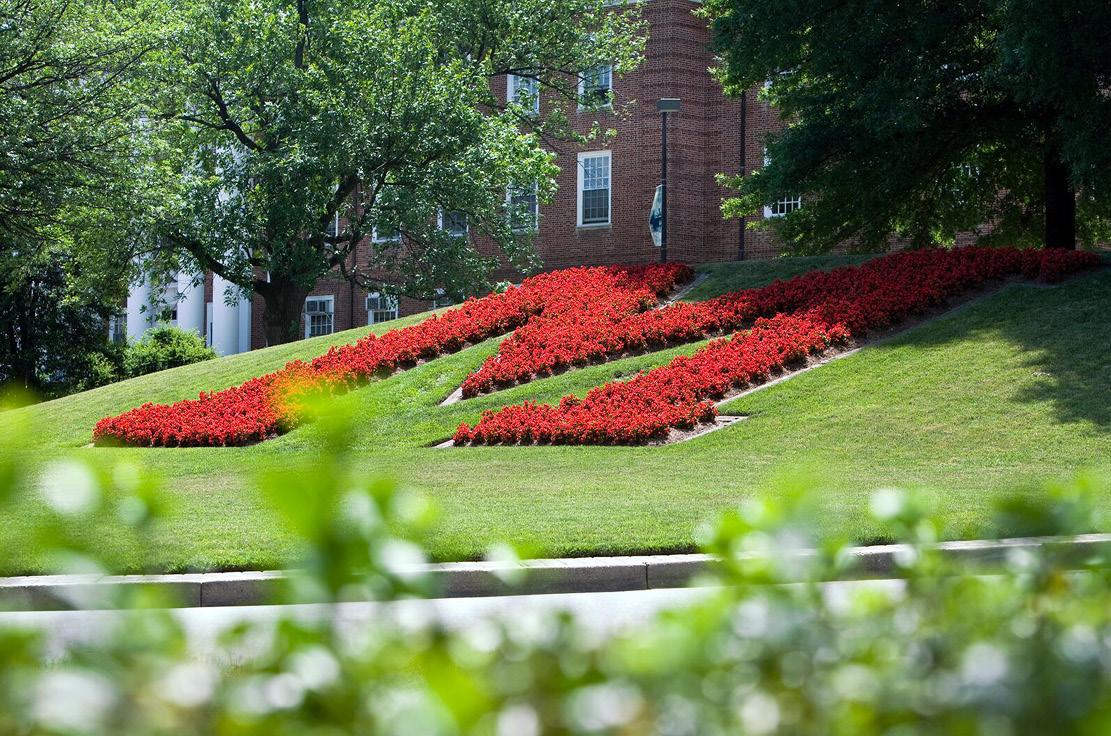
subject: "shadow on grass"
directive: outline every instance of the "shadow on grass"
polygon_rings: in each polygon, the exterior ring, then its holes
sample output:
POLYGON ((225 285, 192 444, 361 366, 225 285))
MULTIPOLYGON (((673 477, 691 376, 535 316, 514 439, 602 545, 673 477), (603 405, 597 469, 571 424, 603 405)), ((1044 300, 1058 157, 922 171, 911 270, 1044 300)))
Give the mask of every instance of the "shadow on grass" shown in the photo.
POLYGON ((1102 429, 1111 429, 1111 268, 1105 267, 1098 272, 1080 276, 1062 285, 1051 287, 1018 283, 962 314, 920 332, 913 340, 918 346, 941 345, 955 338, 973 338, 978 334, 998 334, 1023 350, 1023 367, 1030 369, 1034 382, 1019 389, 1015 396, 1017 401, 1051 404, 1058 420, 1064 422, 1089 422, 1102 429))

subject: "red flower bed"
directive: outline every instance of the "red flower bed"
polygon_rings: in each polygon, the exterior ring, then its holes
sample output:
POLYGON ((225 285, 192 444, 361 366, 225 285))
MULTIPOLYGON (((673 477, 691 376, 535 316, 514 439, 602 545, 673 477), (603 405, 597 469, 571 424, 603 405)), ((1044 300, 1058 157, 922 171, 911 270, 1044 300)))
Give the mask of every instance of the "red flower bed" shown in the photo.
POLYGON ((759 382, 789 363, 836 342, 891 324, 943 303, 947 297, 1010 274, 1055 281, 1098 261, 1092 254, 1070 252, 966 249, 954 251, 915 251, 885 256, 861 266, 808 274, 759 289, 736 292, 696 305, 682 304, 651 312, 659 297, 693 275, 685 264, 632 267, 575 268, 534 277, 504 293, 469 300, 461 307, 417 324, 336 348, 310 362, 295 361, 276 372, 232 388, 169 405, 149 404, 97 423, 93 441, 152 446, 238 445, 267 439, 298 425, 307 396, 338 392, 499 334, 518 330, 464 387, 468 395, 633 350, 645 350, 752 326, 751 330, 625 383, 604 385, 580 401, 568 396, 557 408, 528 404, 487 413, 474 429, 462 424, 455 438, 460 443, 534 442, 635 443, 665 437, 671 428, 685 428, 713 418, 712 400, 734 387, 759 382))
POLYGON ((275 373, 250 380, 239 386, 168 405, 146 404, 118 416, 99 420, 94 431, 94 442, 168 447, 239 445, 266 439, 289 429, 299 423, 305 394, 334 392, 357 386, 377 375, 383 375, 458 350, 471 343, 511 331, 532 320, 552 320, 607 310, 624 314, 654 306, 659 296, 693 275, 683 263, 637 267, 576 268, 535 276, 503 293, 466 301, 461 307, 402 329, 392 330, 380 336, 370 335, 352 344, 334 348, 310 362, 294 361, 275 373))
POLYGON ((544 373, 557 358, 562 364, 583 363, 634 347, 658 345, 729 329, 754 319, 754 327, 730 340, 716 341, 691 357, 682 357, 626 382, 613 383, 591 390, 582 401, 568 395, 555 407, 529 403, 486 412, 474 428, 462 423, 454 437, 456 444, 541 443, 580 444, 638 443, 665 438, 672 428, 686 429, 713 419, 716 413, 710 399, 719 399, 732 389, 763 382, 769 375, 830 345, 890 325, 943 304, 948 298, 1011 274, 1055 280, 1099 262, 1089 253, 968 248, 950 251, 924 250, 891 254, 859 266, 812 273, 765 287, 726 295, 699 305, 681 305, 612 322, 608 334, 603 323, 590 323, 587 335, 580 341, 560 330, 561 342, 525 335, 537 348, 530 353, 527 340, 514 340, 507 354, 515 374, 492 367, 488 372, 504 380, 525 375, 530 357, 539 368, 528 373, 544 373))
POLYGON ((666 437, 671 427, 688 429, 713 419, 717 412, 709 399, 720 398, 732 389, 766 380, 769 375, 794 361, 799 361, 847 336, 840 330, 830 330, 809 318, 783 315, 757 321, 755 327, 729 340, 717 340, 693 356, 680 356, 666 366, 643 373, 627 382, 614 382, 592 390, 581 401, 568 395, 556 407, 529 403, 486 412, 474 429, 463 423, 453 437, 457 444, 539 443, 570 444, 635 444, 666 437))
MULTIPOLYGON (((654 350, 732 332, 752 324, 755 319, 825 305, 860 287, 878 293, 887 286, 887 309, 897 311, 902 291, 920 280, 921 269, 928 268, 945 280, 946 288, 962 289, 971 281, 1021 273, 1029 278, 1057 281, 1094 257, 1066 251, 1018 251, 1011 249, 966 249, 959 251, 918 251, 887 256, 856 268, 848 267, 828 272, 815 272, 757 289, 736 292, 696 304, 675 304, 656 311, 629 310, 623 305, 611 304, 595 310, 550 315, 530 322, 504 341, 497 352, 463 383, 463 396, 468 398, 573 367, 591 364, 625 354, 654 350), (946 270, 975 269, 968 273, 946 273, 946 270)), ((851 325, 859 328, 870 322, 865 314, 862 322, 851 325)), ((934 295, 940 299, 947 295, 943 290, 934 295)))
MULTIPOLYGON (((480 370, 468 377, 462 385, 463 397, 468 398, 496 388, 502 388, 530 378, 534 375, 545 376, 572 366, 582 366, 626 349, 620 338, 629 332, 625 325, 630 320, 656 313, 644 311, 657 304, 656 296, 671 289, 657 288, 655 294, 628 290, 612 290, 580 295, 578 299, 567 301, 563 309, 546 311, 518 329, 499 346, 499 351, 484 363, 480 370)), ((688 281, 694 274, 686 265, 671 264, 670 278, 659 283, 660 287, 688 281)))
POLYGON ((311 362, 313 371, 333 375, 341 382, 358 383, 377 373, 390 373, 398 368, 462 349, 466 344, 508 332, 527 324, 568 319, 574 315, 618 307, 627 310, 644 309, 656 302, 658 295, 670 291, 679 282, 691 279, 691 269, 682 263, 639 267, 572 268, 527 279, 521 286, 482 298, 468 300, 463 307, 406 328, 390 331, 379 337, 371 335, 353 344, 333 348, 311 362))

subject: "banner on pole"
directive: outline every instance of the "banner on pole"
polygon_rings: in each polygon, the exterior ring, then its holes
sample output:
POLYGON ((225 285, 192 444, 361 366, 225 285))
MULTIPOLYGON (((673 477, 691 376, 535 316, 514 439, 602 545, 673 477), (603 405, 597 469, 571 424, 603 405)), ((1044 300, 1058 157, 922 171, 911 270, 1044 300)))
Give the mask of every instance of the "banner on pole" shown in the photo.
POLYGON ((650 212, 649 221, 649 227, 654 245, 658 248, 662 247, 663 211, 663 207, 664 185, 660 184, 656 189, 650 212))

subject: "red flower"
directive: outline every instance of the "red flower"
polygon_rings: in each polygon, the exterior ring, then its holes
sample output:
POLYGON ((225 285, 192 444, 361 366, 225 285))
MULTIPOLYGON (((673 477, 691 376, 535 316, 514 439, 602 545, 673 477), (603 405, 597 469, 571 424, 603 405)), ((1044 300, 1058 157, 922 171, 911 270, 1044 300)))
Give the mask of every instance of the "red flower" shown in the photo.
POLYGON ((569 363, 582 365, 624 352, 699 339, 706 335, 750 327, 728 340, 717 340, 691 357, 684 356, 626 382, 611 383, 592 390, 581 400, 566 396, 557 407, 527 403, 485 413, 476 426, 461 425, 454 436, 456 444, 495 444, 500 443, 635 444, 666 438, 671 429, 687 429, 712 420, 716 413, 712 403, 735 389, 762 382, 791 364, 874 329, 892 325, 944 303, 946 299, 995 279, 1013 275, 1054 280, 1099 263, 1092 253, 968 248, 953 251, 927 250, 891 254, 858 266, 808 274, 762 288, 733 293, 696 305, 682 305, 615 318, 610 311, 553 320, 540 331, 531 323, 504 342, 501 350, 467 381, 472 392, 524 380, 569 363))
POLYGON ((646 308, 693 274, 683 263, 637 267, 576 268, 532 277, 503 293, 466 301, 460 308, 432 317, 416 325, 390 331, 380 336, 370 335, 354 343, 332 349, 309 363, 297 361, 274 373, 247 381, 243 385, 169 405, 146 404, 120 415, 99 420, 94 430, 94 442, 168 447, 241 445, 268 439, 299 425, 306 396, 322 393, 334 393, 362 385, 375 376, 382 376, 518 328, 532 320, 550 319, 552 315, 589 311, 612 299, 626 305, 629 310, 646 308))
POLYGON ((684 264, 619 267, 574 268, 532 277, 505 292, 467 301, 459 308, 410 326, 332 349, 310 362, 295 361, 278 371, 234 387, 170 405, 147 404, 97 423, 93 441, 149 446, 241 445, 274 437, 302 423, 306 398, 337 393, 496 335, 516 330, 463 386, 465 397, 624 354, 736 332, 731 339, 716 340, 699 352, 633 378, 595 388, 582 399, 566 396, 556 407, 527 403, 486 412, 474 427, 462 423, 454 435, 456 443, 636 444, 666 438, 672 429, 690 429, 715 418, 713 402, 735 389, 762 382, 791 364, 874 329, 895 324, 991 280, 1016 275, 1054 281, 1099 263, 1094 255, 1082 252, 970 248, 949 251, 925 250, 891 254, 858 266, 807 274, 758 289, 740 291, 697 304, 677 304, 653 311, 660 297, 694 275, 684 264))

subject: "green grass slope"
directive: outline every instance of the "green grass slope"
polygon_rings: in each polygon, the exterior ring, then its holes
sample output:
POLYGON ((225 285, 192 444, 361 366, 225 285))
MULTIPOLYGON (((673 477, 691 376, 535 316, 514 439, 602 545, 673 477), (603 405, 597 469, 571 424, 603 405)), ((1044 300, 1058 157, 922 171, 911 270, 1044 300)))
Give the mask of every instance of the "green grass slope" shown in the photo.
MULTIPOLYGON (((838 361, 728 404, 725 412, 748 415, 745 421, 687 443, 664 447, 555 447, 432 449, 428 445, 449 436, 460 421, 475 421, 482 410, 526 399, 550 401, 699 349, 694 345, 584 369, 447 407, 437 405, 496 348, 496 339, 379 382, 335 400, 355 417, 349 440, 361 472, 394 478, 428 496, 441 510, 429 549, 438 560, 479 557, 496 540, 527 544, 544 556, 690 550, 697 523, 759 492, 780 492, 783 478, 804 474, 821 492, 824 530, 849 538, 870 539, 878 534, 862 512, 872 489, 890 485, 928 489, 945 513, 951 538, 984 533, 992 500, 1018 487, 1111 463, 1111 271, 1104 270, 1053 288, 1015 284, 980 302, 838 361)), ((143 403, 193 397, 201 390, 219 389, 366 334, 360 330, 156 374, 13 412, 10 417, 29 423, 20 448, 43 460, 63 454, 131 461, 162 476, 174 502, 173 515, 159 527, 157 553, 141 553, 128 542, 93 528, 122 569, 223 569, 279 567, 296 552, 290 537, 263 503, 251 480, 259 469, 291 466, 313 456, 323 442, 321 428, 312 425, 254 447, 222 449, 85 449, 96 419, 143 403)), ((690 297, 697 299, 852 259, 828 258, 709 266, 710 277, 690 297)), ((13 538, 42 512, 29 501, 0 519, 13 538)), ((16 552, 4 573, 40 571, 44 563, 16 552)))

